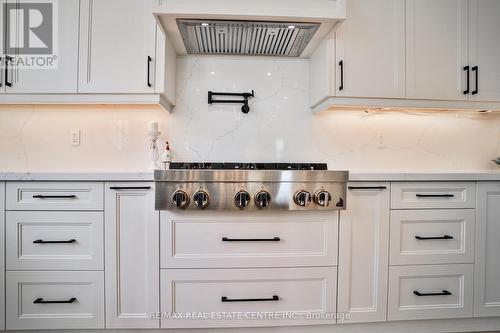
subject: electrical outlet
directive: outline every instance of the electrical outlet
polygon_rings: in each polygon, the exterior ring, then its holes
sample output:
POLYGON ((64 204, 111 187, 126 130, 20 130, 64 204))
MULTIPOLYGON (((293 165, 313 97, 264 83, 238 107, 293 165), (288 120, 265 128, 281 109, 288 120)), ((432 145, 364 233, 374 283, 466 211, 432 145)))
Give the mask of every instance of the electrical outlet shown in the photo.
POLYGON ((72 130, 70 134, 70 141, 72 146, 79 146, 80 144, 80 139, 81 131, 77 129, 76 130, 72 130))

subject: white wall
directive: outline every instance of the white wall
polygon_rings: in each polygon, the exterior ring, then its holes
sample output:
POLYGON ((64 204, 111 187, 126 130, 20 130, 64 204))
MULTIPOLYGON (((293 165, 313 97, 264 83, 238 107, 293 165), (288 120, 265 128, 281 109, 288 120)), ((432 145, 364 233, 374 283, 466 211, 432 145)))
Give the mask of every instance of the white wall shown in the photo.
POLYGON ((412 113, 351 111, 341 112, 328 112, 313 116, 308 106, 308 64, 306 60, 278 60, 270 58, 210 57, 181 57, 178 62, 178 104, 172 115, 156 107, 135 106, 0 106, 0 170, 105 170, 138 170, 148 168, 147 121, 158 120, 164 133, 162 139, 170 140, 176 160, 218 161, 319 161, 329 163, 330 168, 356 170, 467 170, 492 169, 491 158, 500 155, 500 116, 465 113, 412 113), (240 112, 240 106, 207 104, 207 90, 246 91, 255 89, 256 97, 251 102, 251 112, 246 115, 240 112), (82 143, 80 147, 70 146, 69 133, 74 128, 82 129, 82 143))

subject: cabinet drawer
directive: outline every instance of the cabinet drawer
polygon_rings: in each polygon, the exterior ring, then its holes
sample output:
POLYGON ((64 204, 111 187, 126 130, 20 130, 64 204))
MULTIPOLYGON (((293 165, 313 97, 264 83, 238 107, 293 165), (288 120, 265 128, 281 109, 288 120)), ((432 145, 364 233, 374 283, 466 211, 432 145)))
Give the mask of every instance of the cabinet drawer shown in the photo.
POLYGON ((389 276, 388 320, 438 319, 451 318, 467 318, 472 317, 473 309, 473 264, 462 265, 394 266, 389 268, 389 276))
POLYGON ((338 214, 321 212, 310 214, 296 214, 291 215, 284 213, 262 216, 252 213, 248 215, 235 217, 231 215, 223 218, 219 216, 212 218, 205 216, 201 217, 197 214, 184 214, 180 215, 162 212, 161 235, 161 260, 162 268, 185 268, 264 267, 317 266, 335 266, 337 262, 338 214))
POLYGON ((287 325, 331 324, 336 322, 332 315, 335 311, 336 287, 336 280, 337 272, 335 267, 328 268, 286 268, 264 269, 170 269, 161 271, 161 306, 162 312, 183 313, 210 313, 215 312, 227 317, 220 320, 203 317, 195 319, 163 319, 161 323, 162 328, 179 327, 264 326, 287 325), (294 313, 295 318, 277 318, 271 319, 250 317, 256 312, 277 314, 294 313), (308 318, 306 313, 312 313, 318 315, 325 313, 331 319, 308 318), (238 319, 231 316, 231 313, 239 313, 243 316, 238 319))
POLYGON ((99 182, 8 182, 6 188, 6 210, 103 210, 103 184, 99 182))
POLYGON ((60 272, 6 272, 6 301, 8 305, 6 313, 6 329, 63 329, 86 328, 104 328, 104 301, 103 272, 60 272), (59 303, 49 303, 54 301, 59 303))
POLYGON ((474 263, 475 213, 474 209, 456 209, 454 210, 397 210, 391 211, 390 243, 390 265, 418 264, 474 263))
POLYGON ((454 208, 475 208, 475 182, 450 182, 446 183, 440 182, 397 182, 391 184, 391 209, 409 209, 454 208))
POLYGON ((19 211, 8 211, 6 217, 6 270, 103 270, 103 212, 41 212, 19 211))

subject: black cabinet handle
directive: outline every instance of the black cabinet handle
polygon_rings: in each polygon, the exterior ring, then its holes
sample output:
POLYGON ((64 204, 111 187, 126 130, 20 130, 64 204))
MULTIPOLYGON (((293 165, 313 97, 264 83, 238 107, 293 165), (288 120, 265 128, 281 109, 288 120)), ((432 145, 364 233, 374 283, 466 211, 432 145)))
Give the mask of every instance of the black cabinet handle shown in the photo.
POLYGON ((34 195, 31 197, 36 198, 42 199, 51 198, 77 198, 77 196, 75 195, 34 195))
POLYGON ((478 94, 478 75, 479 77, 478 71, 479 73, 478 68, 478 66, 473 66, 472 69, 473 72, 475 72, 475 90, 472 91, 472 95, 478 94))
POLYGON ((139 186, 135 187, 133 186, 127 187, 117 186, 113 186, 109 188, 112 190, 146 190, 151 189, 151 186, 139 186))
POLYGON ((13 58, 9 56, 5 56, 5 85, 9 87, 12 87, 12 82, 9 82, 8 76, 9 68, 8 69, 9 62, 13 60, 13 58))
POLYGON ((34 244, 71 244, 76 242, 76 239, 65 240, 61 241, 47 241, 40 239, 38 239, 33 241, 34 244))
POLYGON ((67 304, 74 303, 78 299, 73 297, 68 300, 45 300, 42 298, 38 298, 33 301, 33 304, 67 304))
POLYGON ((447 235, 436 237, 424 237, 416 235, 415 238, 419 240, 446 240, 453 239, 453 236, 447 235))
POLYGON ((416 194, 416 197, 423 198, 451 198, 455 196, 452 194, 416 194))
POLYGON ((446 290, 441 291, 443 292, 431 293, 421 293, 418 291, 413 291, 413 293, 417 296, 448 296, 452 295, 452 293, 446 290))
MULTIPOLYGON (((1 78, 1 74, 0 77, 0 87, 2 87, 3 83, 3 79, 1 78)), ((1 69, 2 61, 2 57, 0 57, 0 67, 1 69)))
POLYGON ((463 91, 463 93, 464 95, 469 94, 470 90, 470 66, 466 66, 462 69, 465 71, 466 71, 466 90, 463 91))
POLYGON ((278 295, 274 295, 270 298, 249 298, 235 299, 231 299, 225 296, 222 296, 221 298, 221 302, 256 302, 275 301, 279 301, 280 299, 278 295))
POLYGON ((343 90, 344 86, 343 82, 344 80, 344 66, 343 60, 341 60, 339 61, 340 71, 340 81, 339 90, 343 90))
POLYGON ((148 87, 152 87, 152 84, 150 79, 151 73, 150 75, 152 59, 151 56, 148 56, 147 59, 147 85, 148 87))
POLYGON ((385 186, 348 186, 348 189, 351 190, 384 190, 388 188, 385 186))
POLYGON ((275 237, 267 239, 263 238, 264 239, 256 238, 234 238, 222 237, 222 241, 229 242, 277 242, 281 241, 280 237, 275 237))

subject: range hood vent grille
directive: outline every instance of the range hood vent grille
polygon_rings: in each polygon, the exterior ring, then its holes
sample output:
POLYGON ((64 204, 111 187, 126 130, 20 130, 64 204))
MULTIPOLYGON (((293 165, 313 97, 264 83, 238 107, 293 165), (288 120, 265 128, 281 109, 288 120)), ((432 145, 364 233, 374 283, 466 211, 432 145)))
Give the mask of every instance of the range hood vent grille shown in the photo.
POLYGON ((221 20, 206 20, 176 19, 188 54, 215 54, 238 55, 279 56, 298 57, 306 47, 312 37, 319 27, 320 23, 298 23, 276 22, 233 21, 221 20))

